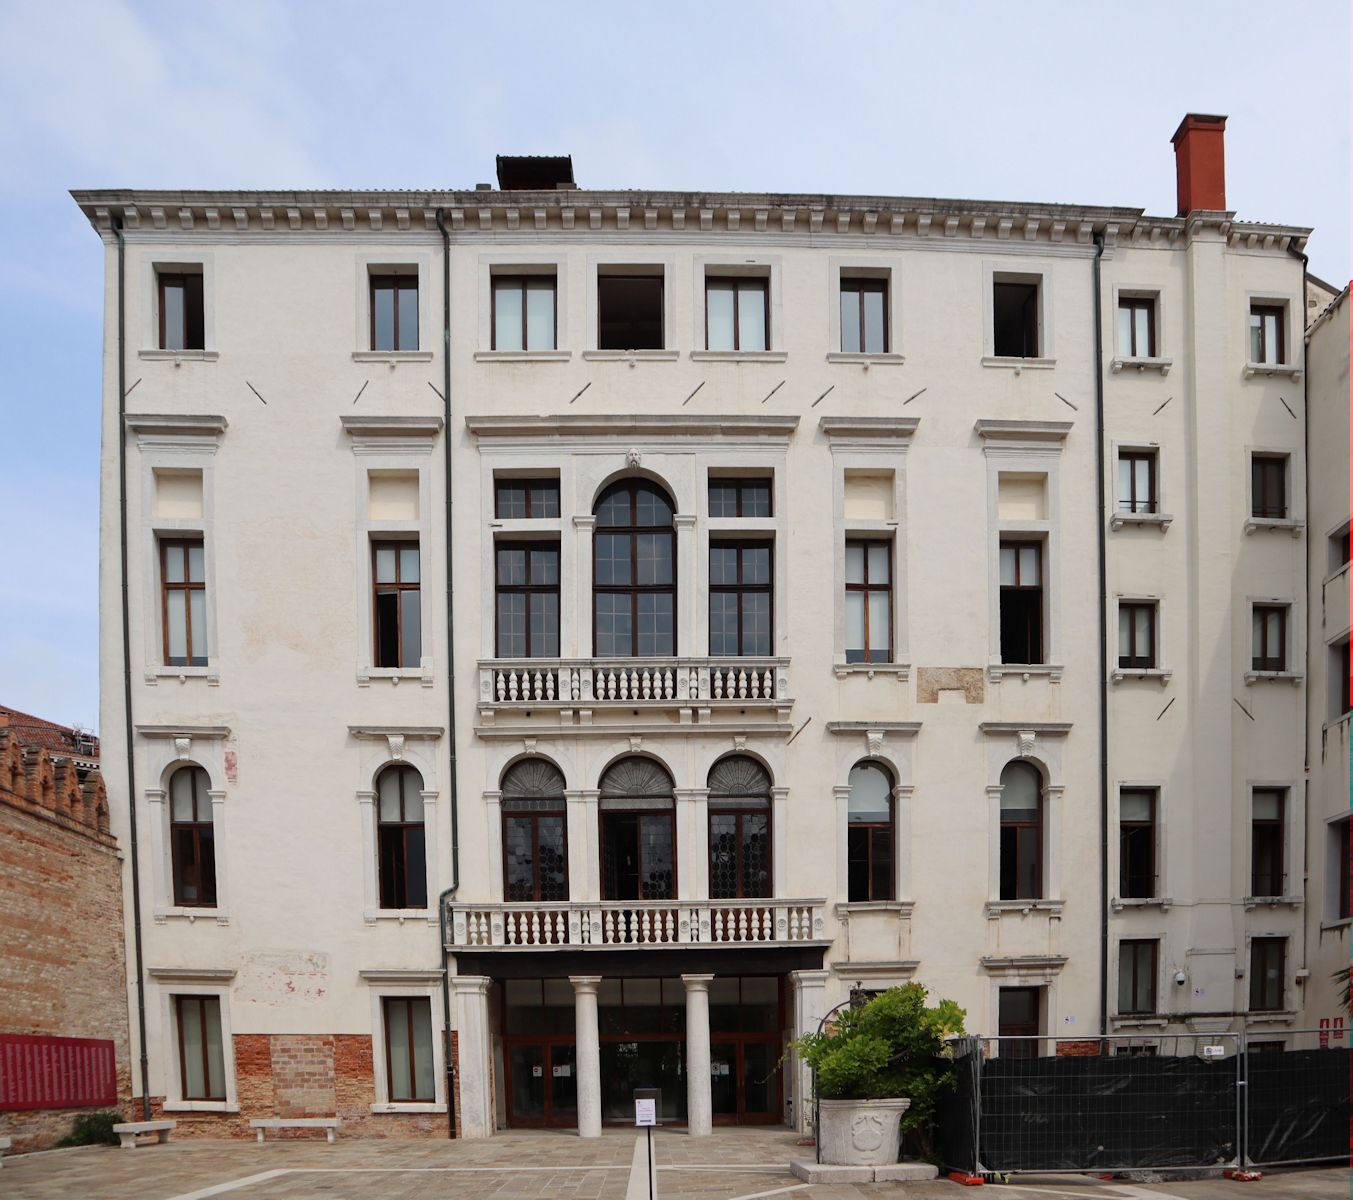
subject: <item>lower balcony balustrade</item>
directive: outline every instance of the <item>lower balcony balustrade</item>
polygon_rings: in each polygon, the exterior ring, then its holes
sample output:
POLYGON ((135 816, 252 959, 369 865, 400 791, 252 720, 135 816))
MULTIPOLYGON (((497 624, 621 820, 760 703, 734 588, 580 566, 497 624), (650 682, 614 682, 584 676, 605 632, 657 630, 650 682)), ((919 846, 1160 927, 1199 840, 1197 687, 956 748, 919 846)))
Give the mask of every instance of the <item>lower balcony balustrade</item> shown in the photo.
POLYGON ((533 949, 548 947, 640 947, 685 946, 826 944, 824 899, 774 899, 567 903, 461 903, 447 898, 445 909, 446 950, 533 949))

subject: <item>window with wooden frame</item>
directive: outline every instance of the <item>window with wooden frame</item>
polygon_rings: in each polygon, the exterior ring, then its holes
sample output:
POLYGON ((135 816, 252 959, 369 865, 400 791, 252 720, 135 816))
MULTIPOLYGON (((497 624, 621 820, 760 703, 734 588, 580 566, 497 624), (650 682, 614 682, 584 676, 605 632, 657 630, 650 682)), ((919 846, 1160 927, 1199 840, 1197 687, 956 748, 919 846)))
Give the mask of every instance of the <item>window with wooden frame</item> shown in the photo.
POLYGON ((1252 517, 1263 519, 1284 519, 1288 516, 1287 485, 1288 457, 1284 455, 1270 454, 1253 454, 1251 460, 1252 517))
POLYGON ((711 542, 709 553, 709 653, 712 657, 733 656, 769 656, 773 651, 773 543, 767 540, 711 542))
POLYGON ((509 478, 495 479, 495 517, 500 520, 521 519, 557 519, 560 515, 560 486, 558 478, 509 478))
POLYGON ((769 344, 769 281, 763 277, 727 277, 707 276, 705 290, 706 322, 706 349, 712 351, 758 352, 768 350, 769 344))
POLYGON ((1001 658, 1003 663, 1038 664, 1043 663, 1043 581, 1042 546, 1039 542, 1004 540, 999 543, 999 588, 1001 658))
POLYGON ((660 350, 664 348, 664 280, 662 272, 647 274, 599 274, 597 280, 598 350, 660 350))
POLYGON ((623 479, 603 491, 595 509, 596 521, 593 539, 594 649, 598 657, 648 657, 673 655, 676 651, 675 621, 676 569, 674 506, 669 496, 658 486, 642 479, 623 479))
POLYGON ((1118 493, 1117 504, 1119 512, 1134 513, 1156 513, 1158 509, 1157 474, 1157 452, 1153 450, 1135 450, 1120 450, 1118 454, 1118 493))
POLYGON ((373 351, 406 352, 419 350, 419 317, 418 278, 416 274, 374 274, 370 275, 370 293, 371 347, 373 351))
POLYGON ((373 564, 374 666, 378 668, 417 668, 421 661, 421 633, 420 546, 416 540, 372 541, 373 564))
POLYGON ((1252 867, 1250 895, 1257 897, 1279 897, 1284 895, 1285 877, 1285 819, 1286 797, 1285 788, 1254 788, 1252 794, 1251 848, 1252 867))
POLYGON ((1257 672, 1283 672, 1287 670, 1287 639, 1288 605, 1265 605, 1255 604, 1252 609, 1252 669, 1257 672))
POLYGON ((1156 642, 1157 603, 1153 601, 1120 601, 1118 607, 1119 650, 1118 663, 1119 669, 1154 669, 1157 665, 1156 642))
POLYGON ((895 801, 893 776, 882 764, 863 762, 852 768, 848 779, 850 789, 847 805, 847 889, 849 902, 891 901, 895 899, 895 801))
POLYGON ((164 661, 167 666, 207 666, 208 659, 207 615, 204 542, 201 537, 191 538, 162 538, 159 543, 164 661))
POLYGON ((418 771, 409 765, 392 765, 382 770, 377 780, 377 844, 380 905, 382 909, 414 909, 427 907, 426 848, 424 819, 423 780, 418 771))
POLYGON ((214 907, 217 903, 213 813, 207 773, 199 766, 183 766, 174 772, 169 781, 171 859, 174 904, 183 907, 214 907))
POLYGON ((711 899, 756 898, 771 896, 771 780, 765 769, 756 760, 744 755, 732 755, 719 760, 710 771, 708 778, 709 895, 711 899))
POLYGON ((771 478, 767 477, 743 478, 711 476, 708 485, 709 517, 714 518, 770 518, 772 514, 771 478))
POLYGON ((858 277, 843 275, 840 281, 840 321, 841 341, 840 350, 844 353, 887 353, 889 349, 889 288, 887 279, 872 277, 858 277))
POLYGON ((1158 896, 1157 871, 1157 823, 1158 791, 1153 788, 1122 788, 1119 794, 1119 857, 1120 873, 1119 894, 1121 898, 1146 899, 1158 896))
POLYGON ((672 779, 665 769, 650 759, 628 756, 609 767, 600 779, 599 800, 602 900, 667 900, 676 896, 675 804, 672 779))
POLYGON ((1269 365, 1279 365, 1285 363, 1285 309, 1282 305, 1252 304, 1250 311, 1250 363, 1269 365))
POLYGON ((1153 939, 1135 939, 1119 941, 1118 1010, 1119 1015, 1141 1015, 1154 1014, 1157 1010, 1157 986, 1159 943, 1153 939))
POLYGON ((1042 1018, 1042 987, 1003 987, 998 990, 998 1015, 999 1053, 1001 1057, 1012 1058, 1037 1057, 1039 1053, 1042 1018))
POLYGON ((1281 1011, 1284 1005, 1285 993, 1285 973, 1286 937, 1262 937, 1252 939, 1250 945, 1249 1011, 1281 1011))
POLYGON ((388 1097, 389 1103, 435 1103, 433 1039, 430 1000, 426 997, 382 997, 382 1004, 388 1097))
POLYGON ((1156 301, 1153 297, 1120 296, 1118 307, 1118 339, 1120 356, 1127 358, 1156 358, 1156 301))
POLYGON ((182 1101, 225 1101, 227 1096, 219 996, 175 995, 174 1002, 182 1101))
POLYGON ((1017 761, 1007 764, 1001 776, 1000 819, 1000 900, 1038 899, 1043 896, 1044 810, 1042 777, 1033 765, 1017 761))
POLYGON ((491 348, 496 351, 546 351, 556 349, 557 331, 557 281, 555 275, 532 275, 520 276, 494 275, 492 280, 491 303, 491 348))
POLYGON ((1037 358, 1040 352, 1039 283, 1032 281, 996 279, 993 284, 993 354, 998 357, 1037 358))
POLYGON ((1353 916, 1353 825, 1353 818, 1345 818, 1335 824, 1334 831, 1336 869, 1334 873, 1337 889, 1333 911, 1336 920, 1345 920, 1353 916))
POLYGON ((563 776, 551 762, 535 757, 516 763, 503 775, 501 793, 504 881, 504 899, 509 902, 566 902, 569 898, 565 782, 563 776))
POLYGON ((847 663, 892 662, 893 593, 892 542, 881 540, 848 539, 845 544, 845 650, 847 663))
POLYGON ((1331 535, 1329 539, 1329 573, 1334 574, 1350 562, 1350 529, 1347 525, 1344 529, 1331 535))
POLYGON ((497 657, 504 658, 557 657, 559 653, 560 601, 559 542, 533 542, 499 541, 495 545, 495 612, 497 657))
POLYGON ((165 350, 201 350, 205 349, 204 334, 204 311, 203 274, 195 272, 157 272, 159 348, 165 350))

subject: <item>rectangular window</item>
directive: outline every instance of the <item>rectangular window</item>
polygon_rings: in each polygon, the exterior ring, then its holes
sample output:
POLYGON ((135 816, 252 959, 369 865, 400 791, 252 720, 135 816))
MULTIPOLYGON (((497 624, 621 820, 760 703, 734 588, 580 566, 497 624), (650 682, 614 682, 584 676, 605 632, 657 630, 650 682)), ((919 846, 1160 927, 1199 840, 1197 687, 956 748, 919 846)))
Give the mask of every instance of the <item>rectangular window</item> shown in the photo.
POLYGON ((1156 638, 1157 605, 1153 602, 1120 602, 1118 610, 1119 622, 1119 653, 1118 664, 1120 669, 1153 669, 1157 665, 1156 638))
POLYGON ((164 539, 160 541, 163 643, 165 664, 171 666, 206 666, 208 661, 204 542, 200 538, 190 539, 164 539))
POLYGON ((435 1099, 431 1006, 429 998, 406 998, 384 997, 382 1001, 389 1103, 433 1103, 435 1099))
POLYGON ((773 543, 767 541, 715 542, 710 545, 709 574, 709 617, 710 653, 712 657, 753 655, 766 657, 772 653, 773 637, 772 569, 773 563, 773 543))
POLYGON ((1329 541, 1329 574, 1335 573, 1350 562, 1350 528, 1345 529, 1330 536, 1329 541))
POLYGON ((1033 358, 1039 356, 1039 286, 1036 282, 998 281, 993 284, 993 317, 994 355, 1000 357, 1018 357, 1033 358))
POLYGON ((1119 807, 1120 813, 1120 874, 1119 893, 1122 898, 1147 899, 1158 895, 1156 863, 1158 793, 1156 789, 1126 788, 1120 791, 1119 807))
POLYGON ((496 584, 497 657, 504 658, 557 657, 559 653, 559 606, 560 602, 559 547, 558 542, 530 543, 504 541, 495 544, 496 584))
POLYGON ((523 479, 510 478, 497 480, 495 486, 495 519, 557 519, 560 515, 560 492, 558 479, 523 479))
POLYGON ((557 326, 556 309, 556 278, 552 276, 494 276, 492 284, 492 333, 491 348, 496 351, 546 351, 556 349, 557 326))
POLYGON ((1287 455, 1254 454, 1251 461, 1252 475, 1252 517, 1264 519, 1284 519, 1288 516, 1287 495, 1287 455))
POLYGON ((1336 824, 1334 830, 1337 868, 1334 874, 1338 890, 1333 911, 1339 920, 1349 919, 1353 914, 1353 839, 1350 834, 1353 829, 1353 819, 1346 818, 1336 824))
POLYGON ((1043 582, 1041 544, 1033 542, 1002 541, 999 547, 1000 616, 1001 654, 1003 663, 1038 664, 1043 662, 1043 582))
POLYGON ((706 281, 706 319, 707 349, 713 351, 766 351, 769 343, 768 279, 745 277, 722 278, 708 277, 706 281))
POLYGON ((1130 513, 1154 513, 1158 512, 1157 493, 1157 453, 1152 450, 1120 450, 1118 457, 1118 511, 1130 513))
POLYGON ((1133 358, 1156 357, 1155 310, 1155 299, 1143 297, 1123 297, 1119 299, 1118 316, 1118 339, 1120 356, 1133 358))
POLYGON ((845 547, 846 662, 892 662, 892 543, 884 541, 847 540, 845 547))
POLYGON ((1157 1006, 1157 978, 1158 942, 1154 940, 1126 940, 1120 942, 1118 993, 1118 1013, 1141 1015, 1155 1013, 1157 1006))
POLYGON ((161 273, 157 275, 159 298, 159 347, 165 350, 204 350, 204 315, 203 276, 199 273, 161 273))
POLYGON ((845 353, 886 353, 888 349, 888 281, 880 278, 864 278, 842 277, 840 284, 841 351, 845 353))
POLYGON ((419 667, 421 659, 420 549, 418 540, 373 542, 374 636, 374 666, 380 668, 419 667))
POLYGON ((1270 788, 1255 788, 1252 794, 1252 829, 1251 833, 1252 867, 1251 895, 1257 897, 1277 897, 1283 895, 1285 882, 1284 861, 1285 790, 1270 788))
POLYGON ((1263 672, 1282 672, 1287 670, 1287 656, 1286 652, 1288 607, 1284 605, 1254 605, 1252 611, 1252 670, 1263 672))
POLYGON ((1003 1057, 1037 1057, 1039 1048, 1038 1038, 1041 1032, 1041 989, 1036 987, 1014 987, 999 989, 998 1012, 999 1054, 1003 1057))
POLYGON ((1333 716, 1337 719, 1353 710, 1353 685, 1350 677, 1353 666, 1350 659, 1350 641, 1345 641, 1331 648, 1336 686, 1336 710, 1333 716))
POLYGON ((661 274, 628 275, 601 274, 597 281, 598 315, 598 348, 604 350, 659 350, 664 348, 664 282, 661 274))
POLYGON ((371 350, 401 352, 418 350, 418 280, 416 275, 374 275, 370 276, 371 350))
POLYGON ((770 478, 743 478, 711 477, 708 487, 709 513, 710 517, 751 518, 768 518, 772 517, 771 482, 770 478))
POLYGON ((1250 950, 1250 969, 1249 1010, 1254 1011, 1279 1011, 1283 1009, 1285 994, 1285 957, 1286 939, 1279 937, 1252 938, 1250 950))
POLYGON ((1258 364, 1275 365, 1285 362, 1284 345, 1284 308, 1280 306, 1254 304, 1250 308, 1250 362, 1258 364))
POLYGON ((223 1101, 227 1098, 219 996, 178 995, 174 997, 182 1096, 183 1101, 199 1100, 223 1101))

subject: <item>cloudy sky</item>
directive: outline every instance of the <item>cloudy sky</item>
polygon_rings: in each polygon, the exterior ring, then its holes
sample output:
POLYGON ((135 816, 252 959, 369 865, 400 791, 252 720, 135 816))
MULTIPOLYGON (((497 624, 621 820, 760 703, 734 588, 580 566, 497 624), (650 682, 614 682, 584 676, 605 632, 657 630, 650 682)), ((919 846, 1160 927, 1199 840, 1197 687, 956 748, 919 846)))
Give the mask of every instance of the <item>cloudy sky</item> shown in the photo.
POLYGON ((1227 113, 1228 201, 1242 219, 1312 225, 1311 270, 1335 283, 1349 280, 1349 6, 1346 0, 1144 0, 1116 5, 1090 0, 952 0, 948 3, 794 0, 458 3, 226 0, 218 3, 0 0, 0 697, 0 701, 63 722, 97 726, 97 483, 101 245, 67 195, 69 187, 465 187, 492 179, 494 154, 571 152, 582 186, 875 193, 1126 205, 1172 215, 1175 179, 1169 138, 1185 111, 1227 113))

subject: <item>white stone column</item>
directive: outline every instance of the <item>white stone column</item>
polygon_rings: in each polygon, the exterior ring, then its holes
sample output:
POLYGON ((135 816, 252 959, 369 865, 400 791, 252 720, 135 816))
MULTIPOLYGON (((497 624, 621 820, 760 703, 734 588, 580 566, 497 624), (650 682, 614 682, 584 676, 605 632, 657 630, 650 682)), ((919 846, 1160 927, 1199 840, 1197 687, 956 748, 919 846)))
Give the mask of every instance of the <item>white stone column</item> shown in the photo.
POLYGON ((838 785, 833 788, 836 810, 836 837, 837 841, 835 895, 837 902, 847 902, 849 898, 848 822, 850 789, 849 785, 838 785))
POLYGON ((457 1036, 458 1064, 457 1075, 460 1103, 459 1135, 467 1139, 488 1138, 494 1131, 489 1044, 489 1021, 487 994, 491 979, 480 976, 453 976, 450 981, 453 991, 453 1014, 457 1036))
POLYGON ((361 828, 364 911, 364 919, 367 924, 374 924, 379 910, 379 895, 377 873, 377 860, 376 809, 377 793, 369 788, 356 791, 361 828))
POLYGON ((686 1054, 688 1135, 693 1137, 708 1136, 712 1131, 711 1054, 710 1043, 709 1002, 708 990, 713 974, 683 974, 681 977, 686 990, 686 1017, 687 1021, 686 1054))
MULTIPOLYGON (((827 1010, 826 994, 827 970, 800 970, 789 973, 794 987, 794 1017, 793 1036, 796 1038, 806 1033, 814 1033, 827 1010)), ((791 1081, 794 1126, 802 1133, 812 1132, 812 1072, 797 1052, 791 1056, 791 1081)))
POLYGON ((437 837, 437 804, 439 793, 435 790, 422 790, 425 848, 425 883, 427 899, 427 913, 429 924, 439 923, 438 903, 437 898, 440 892, 438 862, 438 850, 440 843, 437 837))
POLYGON ((168 798, 165 789, 153 788, 145 791, 150 817, 147 829, 150 851, 153 909, 156 922, 162 924, 166 920, 165 911, 173 904, 172 862, 169 850, 169 840, 167 834, 169 819, 166 811, 168 798))
POLYGON ((585 1138, 600 1138, 602 1129, 598 1010, 598 996, 599 976, 569 976, 575 991, 576 1044, 575 1055, 578 1125, 579 1136, 585 1138))

